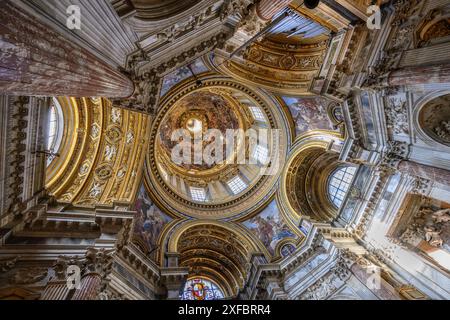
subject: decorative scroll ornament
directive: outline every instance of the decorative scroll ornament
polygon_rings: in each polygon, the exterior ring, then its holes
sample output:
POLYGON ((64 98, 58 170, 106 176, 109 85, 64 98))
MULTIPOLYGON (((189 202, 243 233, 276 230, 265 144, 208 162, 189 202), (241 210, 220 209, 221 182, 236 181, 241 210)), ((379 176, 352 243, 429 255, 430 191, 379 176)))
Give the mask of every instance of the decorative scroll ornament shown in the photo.
POLYGON ((432 181, 429 180, 424 178, 418 177, 416 177, 412 184, 412 187, 411 192, 415 194, 426 195, 428 194, 430 190, 432 185, 432 181))
POLYGON ((1 273, 5 273, 12 269, 15 266, 18 259, 18 257, 14 257, 14 258, 3 260, 0 261, 0 271, 1 273))
POLYGON ((381 165, 391 169, 397 169, 397 168, 399 164, 402 160, 406 159, 409 153, 409 146, 407 143, 398 141, 389 141, 388 149, 381 160, 381 165))
POLYGON ((394 96, 396 97, 389 97, 385 109, 386 119, 387 125, 393 132, 393 134, 409 134, 408 114, 407 103, 405 97, 400 97, 394 96))

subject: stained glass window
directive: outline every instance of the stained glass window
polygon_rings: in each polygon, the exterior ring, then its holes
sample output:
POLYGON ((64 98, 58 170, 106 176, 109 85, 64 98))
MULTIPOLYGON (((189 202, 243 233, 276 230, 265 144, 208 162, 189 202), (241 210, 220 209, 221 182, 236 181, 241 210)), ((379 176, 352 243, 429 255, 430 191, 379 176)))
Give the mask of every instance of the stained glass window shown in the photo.
POLYGON ((207 279, 201 278, 192 278, 187 281, 181 296, 181 300, 214 300, 223 299, 224 295, 222 291, 216 284, 211 281, 207 279))
POLYGON ((328 184, 328 194, 331 201, 335 206, 339 208, 341 206, 347 192, 349 188, 356 170, 356 167, 346 166, 344 167, 340 167, 334 171, 330 177, 328 184))

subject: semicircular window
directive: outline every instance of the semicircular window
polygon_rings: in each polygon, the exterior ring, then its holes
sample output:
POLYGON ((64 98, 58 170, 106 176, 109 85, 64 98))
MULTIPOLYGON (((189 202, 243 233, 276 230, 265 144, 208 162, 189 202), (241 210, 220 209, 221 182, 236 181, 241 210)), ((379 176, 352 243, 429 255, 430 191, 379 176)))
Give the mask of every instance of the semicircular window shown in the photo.
POLYGON ((46 148, 49 153, 50 153, 47 159, 47 166, 52 162, 55 157, 55 155, 58 150, 61 143, 63 130, 63 118, 61 106, 56 98, 53 98, 50 105, 48 121, 48 136, 46 148))
POLYGON ((223 299, 224 297, 223 291, 213 282, 207 279, 201 278, 192 278, 187 281, 183 290, 181 298, 183 300, 214 300, 223 299))
POLYGON ((340 208, 353 179, 355 173, 357 168, 350 166, 341 166, 336 169, 330 176, 328 183, 328 194, 329 198, 334 205, 338 208, 340 208))

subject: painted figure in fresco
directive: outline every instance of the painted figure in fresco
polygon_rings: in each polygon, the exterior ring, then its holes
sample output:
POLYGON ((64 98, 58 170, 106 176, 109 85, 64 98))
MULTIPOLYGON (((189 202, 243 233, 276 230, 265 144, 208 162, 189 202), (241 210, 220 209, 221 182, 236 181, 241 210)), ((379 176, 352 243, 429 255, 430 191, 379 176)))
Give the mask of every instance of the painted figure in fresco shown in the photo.
POLYGON ((281 240, 287 237, 295 237, 295 235, 290 231, 288 227, 279 216, 278 212, 276 207, 269 206, 267 211, 251 219, 248 226, 253 233, 257 236, 273 255, 277 244, 281 240))
POLYGON ((268 221, 264 219, 260 216, 257 216, 250 221, 250 222, 256 224, 256 228, 259 235, 260 239, 263 243, 265 246, 269 246, 271 241, 274 236, 274 229, 272 225, 268 221))
POLYGON ((180 82, 192 76, 192 72, 195 74, 199 74, 203 72, 208 71, 207 67, 204 65, 201 59, 198 59, 191 64, 190 65, 192 71, 186 66, 180 68, 170 73, 164 77, 162 86, 161 91, 161 97, 165 94, 174 86, 180 82))
POLYGON ((146 245, 149 252, 153 250, 157 246, 159 237, 167 220, 167 219, 159 209, 149 200, 144 188, 141 188, 140 192, 135 204, 136 215, 134 232, 141 238, 146 245))
POLYGON ((328 117, 324 104, 327 102, 322 99, 316 98, 285 98, 285 100, 288 105, 293 117, 296 124, 296 130, 297 134, 300 134, 310 130, 322 129, 323 130, 333 130, 333 125, 328 117))

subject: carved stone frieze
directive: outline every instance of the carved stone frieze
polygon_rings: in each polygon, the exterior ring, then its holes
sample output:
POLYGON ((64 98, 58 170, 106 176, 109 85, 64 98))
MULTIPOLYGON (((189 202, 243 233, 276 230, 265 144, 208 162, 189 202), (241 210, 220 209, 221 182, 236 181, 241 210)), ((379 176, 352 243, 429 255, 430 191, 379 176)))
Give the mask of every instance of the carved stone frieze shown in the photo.
POLYGON ((386 98, 387 102, 385 106, 386 121, 388 129, 392 130, 392 134, 409 134, 408 110, 406 98, 403 96, 390 96, 386 98))
POLYGON ((400 237, 401 241, 408 243, 414 246, 418 245, 417 241, 421 241, 422 240, 428 242, 430 246, 439 248, 443 246, 445 242, 449 243, 448 234, 450 227, 450 209, 443 209, 435 210, 423 205, 413 217, 407 228, 400 237))
POLYGON ((412 193, 417 194, 424 195, 428 195, 432 185, 432 181, 428 179, 420 177, 415 177, 415 178, 412 183, 411 190, 412 193))
POLYGON ((381 160, 380 165, 388 168, 397 169, 400 162, 408 157, 409 153, 409 147, 408 143, 404 142, 396 141, 389 141, 388 144, 387 150, 384 154, 381 160))

